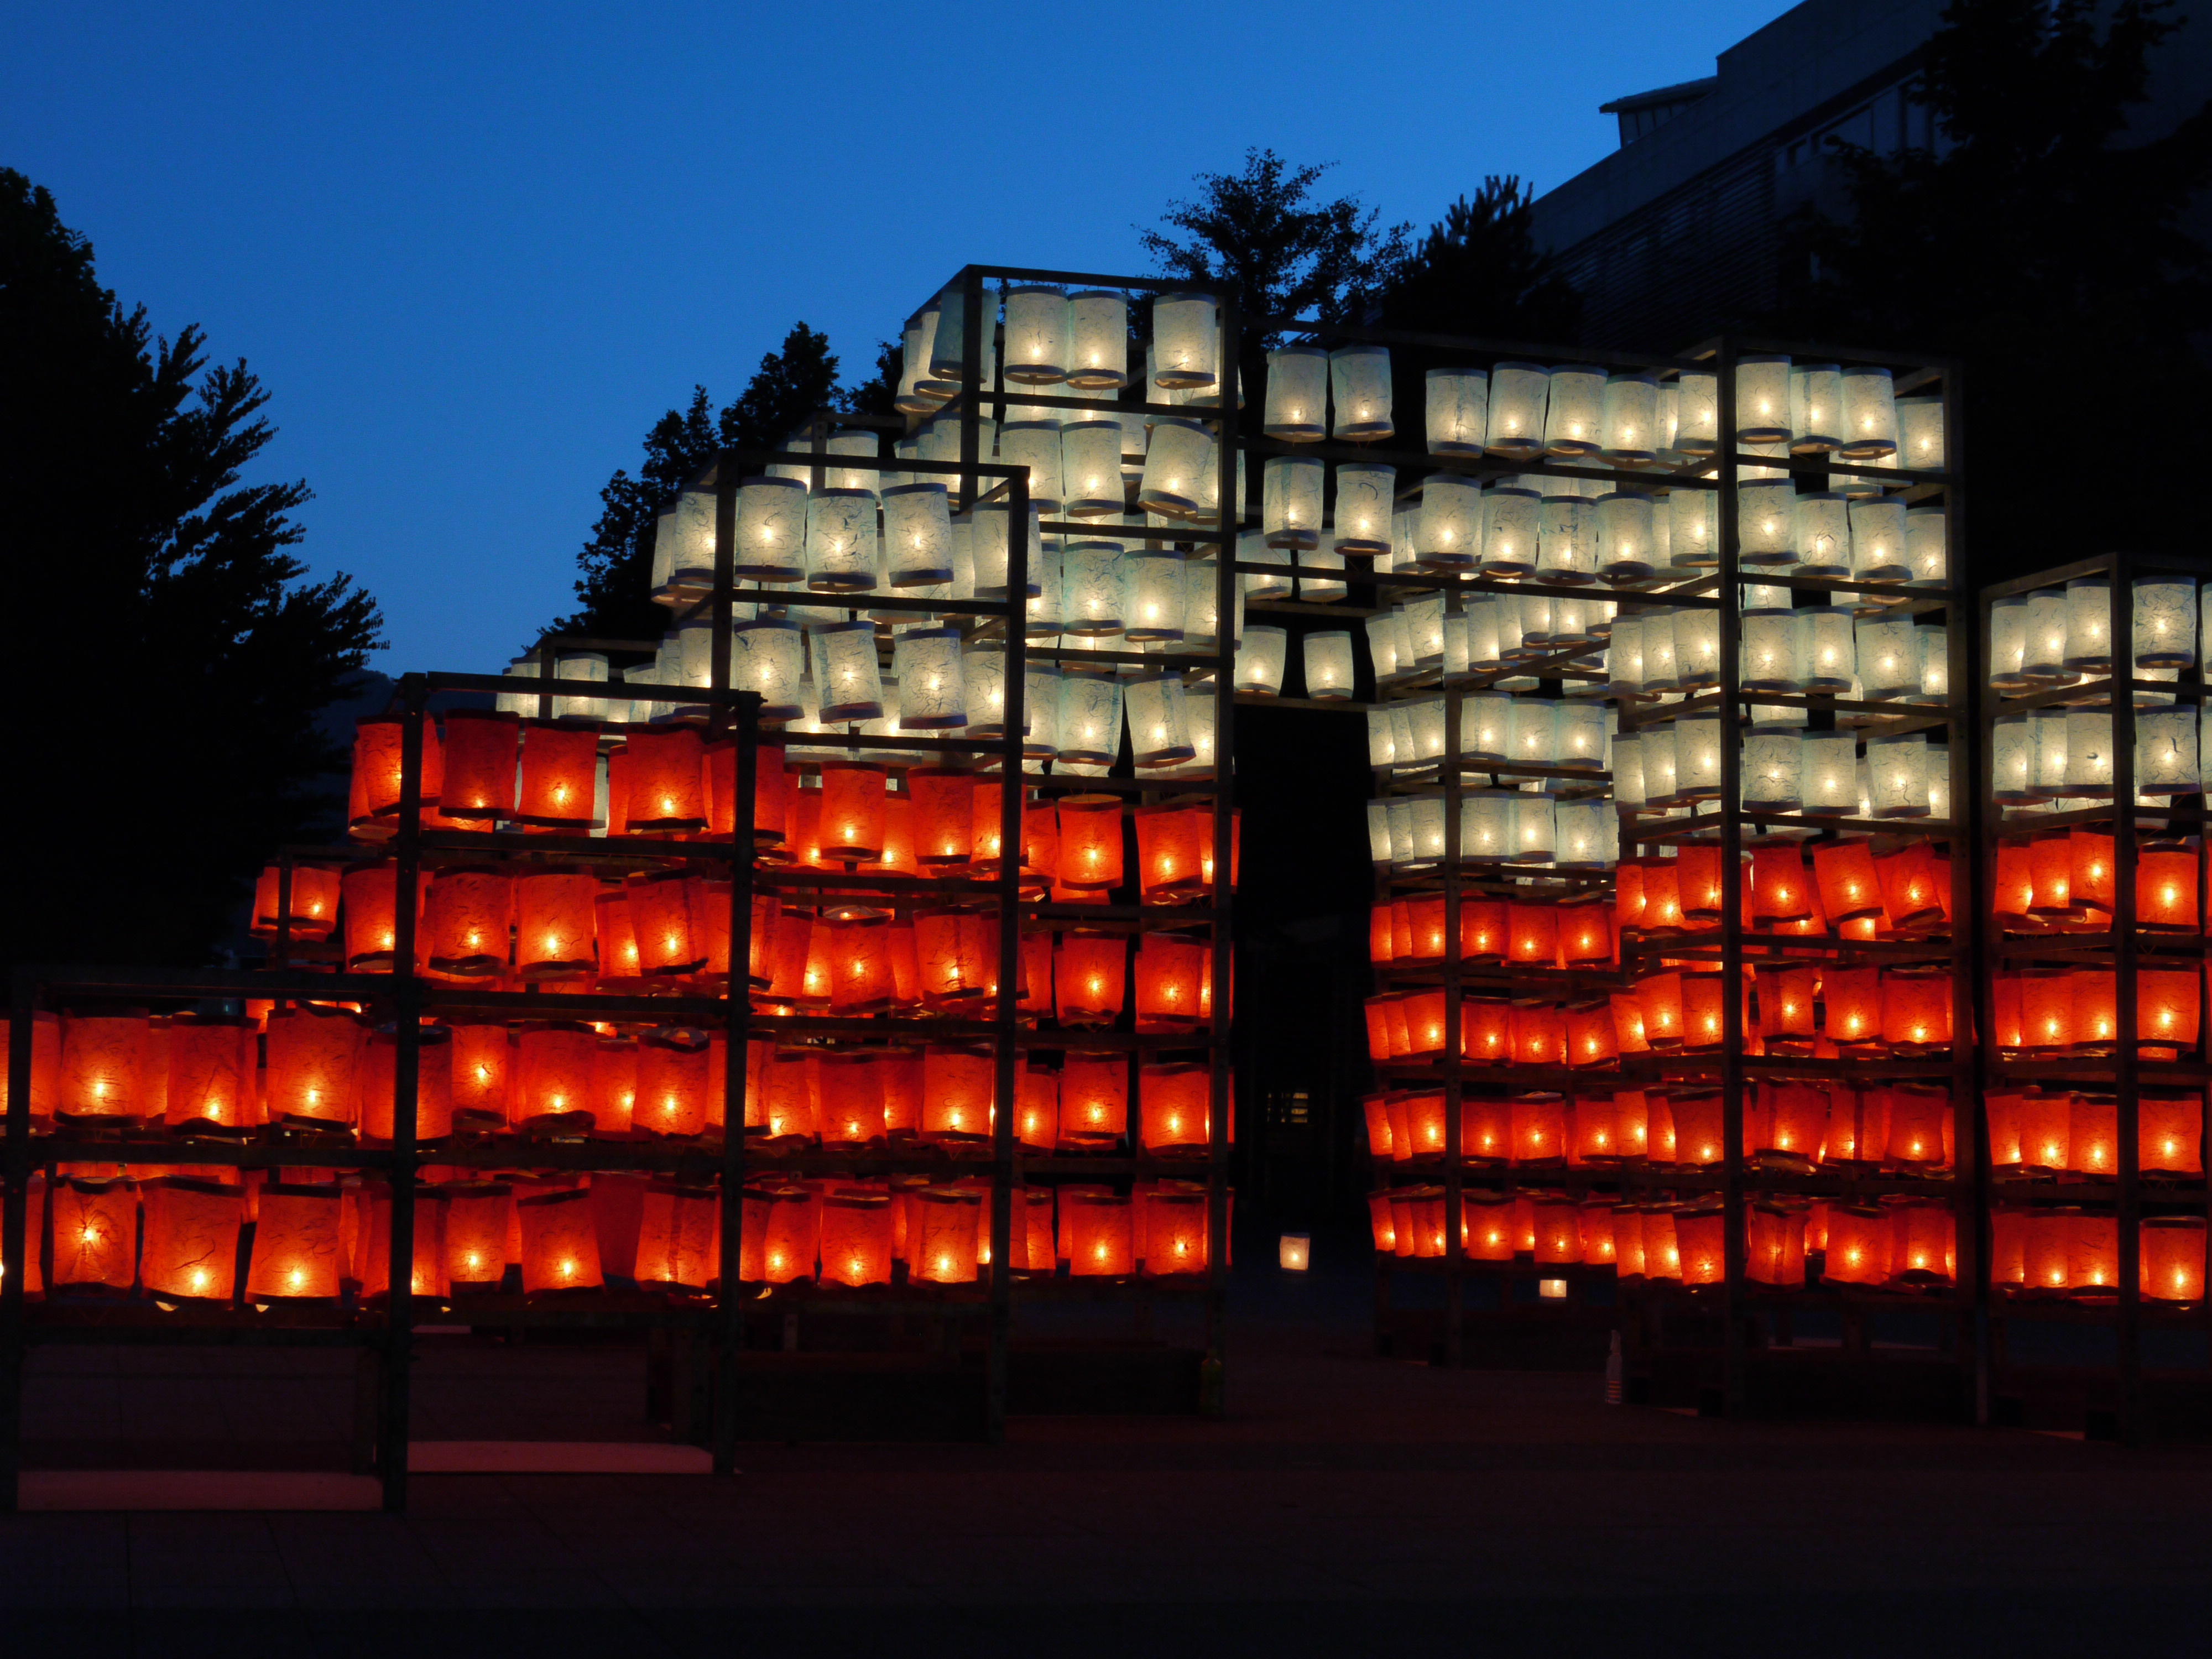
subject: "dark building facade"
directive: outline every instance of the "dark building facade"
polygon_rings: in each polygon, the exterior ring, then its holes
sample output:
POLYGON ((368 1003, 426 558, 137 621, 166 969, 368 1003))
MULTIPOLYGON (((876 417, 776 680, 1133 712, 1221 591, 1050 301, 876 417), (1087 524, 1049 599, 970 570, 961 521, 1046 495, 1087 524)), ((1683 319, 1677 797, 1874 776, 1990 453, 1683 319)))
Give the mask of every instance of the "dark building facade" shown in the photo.
MULTIPOLYGON (((1840 208, 1827 140, 1836 137, 1885 153, 1936 143, 1929 113, 1907 95, 1928 40, 1940 25, 1947 0, 1806 0, 1718 56, 1714 76, 1624 97, 1600 107, 1619 121, 1620 149, 1534 203, 1534 233, 1585 296, 1585 335, 1590 344, 1626 349, 1686 345, 1769 310, 1777 297, 1783 228, 1792 212, 1808 204, 1840 208)), ((2185 23, 2161 50, 2136 130, 2146 139, 2166 132, 2212 95, 2212 22, 2185 23)), ((2199 206, 2198 236, 2212 241, 2212 202, 2199 206)))

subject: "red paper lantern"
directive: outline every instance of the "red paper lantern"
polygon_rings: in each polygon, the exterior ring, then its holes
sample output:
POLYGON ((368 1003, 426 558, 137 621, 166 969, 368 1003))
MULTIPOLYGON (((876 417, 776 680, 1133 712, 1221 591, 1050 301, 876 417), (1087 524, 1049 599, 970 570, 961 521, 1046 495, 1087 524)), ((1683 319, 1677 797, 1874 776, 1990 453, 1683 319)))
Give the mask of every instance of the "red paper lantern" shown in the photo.
MULTIPOLYGON (((979 780, 974 785, 971 863, 978 877, 999 873, 1004 832, 1001 785, 995 779, 979 780)), ((1015 793, 1015 843, 1018 848, 1026 847, 1026 787, 1018 787, 1015 793)))
POLYGON ((595 1044, 590 1094, 594 1134, 604 1137, 627 1137, 634 1126, 639 1097, 640 1044, 635 1040, 602 1038, 595 1044))
POLYGON ((1624 858, 1616 867, 1614 902, 1616 929, 1625 937, 1632 932, 1642 931, 1648 900, 1645 879, 1648 860, 1624 858))
POLYGON ((1881 1038, 1900 1056, 1920 1055, 1948 1049, 1951 1044, 1952 979, 1948 972, 1891 970, 1881 975, 1881 1038))
POLYGON ((234 1293, 237 1248, 245 1212, 241 1188, 214 1182, 168 1176, 146 1183, 143 1191, 143 1241, 139 1278, 149 1293, 227 1303, 234 1293))
POLYGON ((832 916, 824 925, 830 968, 830 1012, 837 1018, 856 1017, 878 1013, 894 1006, 896 997, 889 915, 878 914, 832 916))
POLYGON ((516 1089, 511 1109, 515 1127, 541 1129, 588 1129, 592 1125, 592 1087, 596 1056, 597 1035, 586 1025, 565 1022, 547 1021, 530 1024, 520 1029, 517 1046, 516 1089))
POLYGON ((1392 1155, 1395 1161, 1404 1162, 1417 1158, 1437 1159, 1444 1156, 1447 1141, 1447 1121, 1444 1095, 1441 1090, 1394 1091, 1387 1097, 1387 1109, 1391 1133, 1392 1155))
POLYGON ((1131 1200, 1125 1194, 1086 1192, 1066 1197, 1070 1238, 1070 1272, 1074 1277, 1121 1277, 1134 1272, 1134 1244, 1131 1200))
POLYGON ((2069 1285, 2069 1252, 2070 1224, 2079 1212, 2071 1206, 2038 1207, 2027 1212, 2023 1230, 2023 1289, 2045 1295, 2063 1294, 2069 1285))
MULTIPOLYGON (((414 1200, 410 1293, 441 1299, 451 1293, 445 1270, 446 1196, 437 1188, 419 1188, 414 1200)), ((379 1185, 367 1194, 366 1225, 362 1228, 356 1251, 355 1275, 363 1301, 389 1297, 392 1200, 388 1188, 379 1185)))
POLYGON ((1140 1033, 1196 1030, 1206 1024, 1206 1004, 1211 964, 1209 946, 1195 937, 1152 931, 1143 936, 1136 955, 1136 1016, 1140 1033))
POLYGON ((1590 1200, 1577 1207, 1577 1223, 1580 1231, 1581 1259, 1590 1265, 1607 1265, 1618 1263, 1616 1207, 1608 1200, 1590 1200))
POLYGON ((994 1092, 994 1055, 988 1047, 937 1044, 925 1050, 923 1073, 923 1102, 920 1130, 924 1138, 949 1140, 981 1139, 990 1133, 994 1092))
POLYGON ((1642 1018, 1642 1031, 1644 1040, 1654 1048, 1664 1049, 1681 1047, 1684 1037, 1683 975, 1678 972, 1664 971, 1645 976, 1636 982, 1634 992, 1642 1018))
POLYGON ((1839 1284, 1880 1285, 1891 1279, 1892 1229, 1887 1213, 1874 1206, 1831 1205, 1828 1212, 1828 1234, 1823 1272, 1824 1279, 1839 1284))
POLYGON ((1515 902, 1510 905, 1506 958, 1509 963, 1553 966, 1558 962, 1560 949, 1559 912, 1550 904, 1515 902))
MULTIPOLYGON (((319 942, 328 939, 335 929, 340 910, 342 892, 339 872, 325 866, 295 864, 291 870, 288 934, 301 942, 319 942)), ((252 931, 256 936, 274 937, 286 921, 282 866, 265 866, 257 879, 252 931)))
MULTIPOLYGON (((52 1188, 52 1285, 57 1287, 95 1286, 127 1291, 135 1281, 137 1255, 138 1196, 136 1183, 125 1179, 63 1176, 52 1188)), ((35 1235, 27 1236, 35 1255, 35 1235)))
POLYGON ((1747 1209, 1747 1248, 1746 1276, 1750 1282, 1779 1287, 1796 1288, 1805 1285, 1805 1212, 1802 1207, 1756 1202, 1747 1209))
POLYGON ((1768 1053, 1788 1052, 1808 1053, 1816 1036, 1814 1016, 1818 1000, 1815 992, 1815 970, 1808 967, 1760 968, 1755 970, 1754 981, 1759 1005, 1759 1035, 1768 1053))
POLYGON ((1463 898, 1461 906, 1461 950, 1462 959, 1472 964, 1504 961, 1510 930, 1510 904, 1507 901, 1463 898))
POLYGON ((924 868, 959 866, 969 863, 975 854, 975 780, 972 774, 954 769, 916 768, 907 773, 907 786, 914 801, 914 832, 917 860, 924 868))
POLYGON ((2035 896, 2033 869, 2028 844, 2017 839, 2008 839, 1998 842, 1991 904, 1996 915, 2027 920, 2035 896))
POLYGON ((623 883, 641 971, 649 978, 675 977, 693 974, 705 966, 708 957, 705 938, 693 915, 693 898, 705 898, 703 891, 695 890, 694 880, 678 871, 632 874, 623 883))
POLYGON ((1133 815, 1136 832, 1139 890, 1145 903, 1181 903, 1203 898, 1207 881, 1205 856, 1213 831, 1210 807, 1166 805, 1139 807, 1133 815))
POLYGON ((1698 1208, 1680 1212, 1674 1217, 1674 1231, 1680 1281, 1686 1286, 1719 1284, 1725 1279, 1725 1216, 1720 1210, 1698 1208))
POLYGON ((512 879, 504 869, 462 866, 436 872, 427 885, 421 927, 428 968, 439 973, 471 977, 496 976, 507 969, 514 901, 512 879))
POLYGON ((595 972, 596 879, 587 873, 551 869, 526 871, 514 880, 518 970, 527 980, 552 980, 588 977, 595 972))
POLYGON ((1678 902, 1681 915, 1690 920, 1710 919, 1720 915, 1723 902, 1722 849, 1715 842, 1686 841, 1680 844, 1674 865, 1678 902))
MULTIPOLYGON (((1509 1011, 1509 1028, 1513 1064, 1555 1067, 1566 1063, 1566 1020, 1563 1011, 1557 1005, 1515 1002, 1509 1011)), ((1443 992, 1424 994, 1435 1000, 1436 1052, 1441 1052, 1443 1031, 1443 992)), ((1417 1036, 1415 1053, 1430 1052, 1417 1036)))
POLYGON ((2203 1096, 2196 1092, 2181 1093, 2145 1090, 2140 1094, 2138 1109, 2139 1167, 2145 1173, 2165 1175, 2197 1175, 2202 1173, 2203 1096))
POLYGON ((2203 1296, 2207 1226, 2204 1217, 2165 1216, 2145 1218, 2140 1224, 2139 1268, 2141 1293, 2144 1297, 2167 1303, 2192 1303, 2203 1296))
POLYGON ((2073 903, 2109 915, 2115 903, 2114 843, 2111 834, 2087 825, 2075 827, 2067 834, 2066 843, 2070 867, 2069 882, 2073 903))
POLYGON ((1607 1000, 1613 1020, 1616 1045, 1622 1054, 1649 1053, 1650 1048, 1640 996, 1634 992, 1609 994, 1607 1000))
POLYGON ((144 1011, 132 1010, 108 1014, 70 1013, 61 1024, 58 1109, 63 1117, 76 1119, 137 1119, 162 1115, 166 1104, 166 1074, 156 1063, 155 1030, 144 1011))
POLYGON ((1863 1047, 1878 1042, 1882 1029, 1882 988, 1881 969, 1875 968, 1850 969, 1830 968, 1823 972, 1822 995, 1826 1015, 1826 1033, 1829 1041, 1841 1048, 1863 1047))
POLYGON ((272 1012, 267 1023, 267 1098, 269 1118, 332 1126, 349 1122, 356 1091, 356 1073, 366 1041, 366 1028, 349 1012, 301 1004, 272 1012))
POLYGON ((397 866, 390 862, 353 866, 342 877, 346 966, 353 972, 391 972, 396 954, 397 866))
POLYGON ((1513 1064, 1512 1005, 1503 998, 1463 997, 1462 1007, 1462 1048, 1464 1057, 1482 1063, 1505 1065, 1513 1064))
POLYGON ((2019 975, 1999 972, 1992 975, 1992 1040, 2005 1058, 2017 1057, 2024 1046, 2024 1019, 2019 975))
POLYGON ((1144 1273, 1149 1277, 1199 1274, 1206 1271, 1208 1255, 1208 1198, 1205 1191, 1155 1190, 1145 1194, 1142 1207, 1144 1273))
POLYGON ((1613 958, 1613 942, 1608 912, 1600 902, 1583 901, 1563 903, 1558 907, 1562 958, 1567 966, 1609 962, 1613 958))
POLYGON ((444 1273, 455 1293, 496 1288, 504 1275, 513 1218, 513 1189, 504 1182, 484 1182, 447 1185, 444 1273))
POLYGON ((1908 1166, 1941 1167, 1948 1162, 1950 1103, 1946 1089, 1905 1084, 1887 1090, 1888 1115, 1887 1154, 1888 1161, 1908 1166))
POLYGON ((975 1281, 977 1265, 976 1241, 980 1197, 975 1192, 947 1188, 930 1188, 915 1194, 915 1224, 908 1249, 909 1278, 926 1283, 966 1284, 975 1281))
POLYGON ((1124 878, 1123 811, 1120 798, 1110 795, 1085 794, 1062 797, 1056 805, 1060 840, 1060 884, 1079 890, 1102 890, 1121 886, 1124 878))
POLYGON ((1922 928, 1944 920, 1943 898, 1948 878, 1940 870, 1929 842, 1913 840, 1895 851, 1878 855, 1875 860, 1884 908, 1897 928, 1922 928))
MULTIPOLYGON (((359 1098, 356 1118, 365 1138, 385 1142, 394 1140, 398 1040, 394 1030, 377 1030, 368 1033, 356 1074, 359 1098)), ((416 1119, 417 1140, 441 1140, 453 1132, 453 1065, 451 1055, 452 1033, 447 1027, 422 1027, 419 1037, 416 1119)))
MULTIPOLYGON (((708 1122, 712 1104, 711 1048, 704 1034, 673 1027, 647 1033, 636 1043, 635 1099, 622 1127, 637 1126, 663 1135, 690 1136, 702 1133, 708 1122)), ((598 1124, 602 1132, 613 1129, 612 1124, 598 1124)))
POLYGON ((591 828, 596 807, 599 736, 597 726, 531 719, 522 723, 520 773, 514 821, 538 830, 580 833, 591 828))
POLYGON ((2060 919, 2073 915, 2077 908, 2072 892, 2073 859, 2071 841, 2064 832, 2031 838, 2028 849, 2033 891, 2029 914, 2039 918, 2060 919))
POLYGON ((2137 972, 2136 1039, 2148 1058, 2177 1058, 2181 1051, 2195 1049, 2199 1037, 2198 974, 2193 968, 2164 969, 2139 966, 2137 972))
MULTIPOLYGON (((355 825, 364 827, 396 817, 402 800, 404 720, 397 714, 364 718, 356 722, 349 816, 355 825)), ((426 719, 422 727, 421 801, 427 807, 438 804, 442 788, 442 756, 435 725, 426 719)))
POLYGON ((1440 962, 1445 958, 1446 943, 1444 920, 1445 903, 1443 895, 1417 895, 1408 899, 1392 902, 1394 929, 1400 916, 1404 920, 1404 936, 1401 941, 1394 938, 1394 948, 1401 942, 1405 949, 1398 959, 1412 962, 1440 962))
POLYGON ((993 914, 977 910, 917 911, 913 921, 921 972, 921 989, 924 1004, 934 1012, 954 1012, 988 994, 996 977, 997 931, 993 914))
POLYGON ((824 1146, 864 1146, 882 1141, 886 1136, 883 1084, 876 1050, 861 1049, 821 1052, 817 1058, 819 1133, 824 1146))
POLYGON ((765 1194, 767 1200, 762 1248, 762 1278, 770 1285, 814 1279, 819 1248, 819 1203, 815 1193, 805 1188, 789 1187, 774 1188, 765 1194))
POLYGON ((886 769, 878 764, 860 762, 824 762, 822 772, 822 804, 818 830, 823 859, 838 862, 857 862, 878 859, 884 846, 886 769))
POLYGON ((1578 1068, 1608 1066, 1616 1062, 1620 1053, 1610 1002, 1601 1000, 1569 1006, 1565 1009, 1566 1060, 1570 1066, 1578 1068))
POLYGON ((1059 1142, 1059 1074, 1050 1071, 1031 1068, 1022 1071, 1017 1077, 1016 1138, 1023 1147, 1042 1153, 1056 1150, 1059 1142))
POLYGON ((168 1079, 165 1120, 172 1127, 198 1124, 231 1129, 252 1127, 262 1121, 257 1087, 258 1044, 253 1025, 242 1018, 198 1016, 172 1020, 168 1030, 168 1079))
MULTIPOLYGON (((635 1276, 641 1284, 704 1291, 720 1277, 720 1203, 714 1190, 657 1182, 647 1189, 641 1204, 635 1276)), ((747 1241, 757 1250, 757 1242, 747 1241)))
POLYGON ((890 1195, 886 1189, 840 1187, 825 1194, 821 1207, 820 1257, 823 1280, 853 1287, 890 1283, 893 1255, 893 1220, 890 1195))
POLYGON ((2115 1053, 2119 1039, 2119 1023, 2117 997, 2117 975, 2113 971, 2075 968, 2069 975, 2072 986, 2074 1054, 2087 1055, 2103 1055, 2115 1053))
POLYGON ((710 822, 705 797, 706 761, 702 736, 696 727, 684 724, 633 725, 628 728, 627 740, 621 752, 627 759, 627 801, 624 814, 616 821, 610 799, 611 830, 619 825, 629 833, 663 836, 690 834, 708 829, 710 822))
POLYGON ((335 1183, 297 1184, 271 1182, 262 1188, 246 1289, 247 1297, 258 1299, 333 1298, 340 1293, 342 1269, 348 1258, 342 1243, 342 1188, 335 1183))
POLYGON ((1128 1082, 1128 1060, 1119 1053, 1089 1053, 1070 1050, 1066 1056, 1060 1079, 1060 1134, 1063 1146, 1073 1151, 1099 1151, 1113 1149, 1126 1133, 1128 1082))
POLYGON ((1664 1206, 1642 1206, 1639 1216, 1644 1275, 1649 1279, 1680 1280, 1683 1277, 1676 1212, 1664 1206))
POLYGON ((2114 1215, 2079 1212, 2068 1216, 2066 1230, 2068 1290, 2071 1295, 2094 1300, 2105 1300, 2116 1294, 2118 1279, 2118 1223, 2114 1215))
POLYGON ((1697 1052, 1719 1049, 1724 1039, 1725 981, 1718 971, 1703 971, 1681 974, 1683 1046, 1686 1051, 1697 1052))
POLYGON ((600 1288, 604 1282, 589 1190, 580 1187, 519 1198, 514 1205, 521 1233, 522 1286, 526 1294, 600 1288))
POLYGON ((2022 1033, 2026 1048, 2031 1053, 2051 1054, 2066 1051, 2074 1042, 2074 981, 2065 969, 2030 969, 2018 975, 2022 1033))
POLYGON ((1075 1026, 1107 1026, 1120 1016, 1126 1004, 1127 947, 1124 935, 1073 929, 1060 935, 1054 974, 1058 1018, 1062 1024, 1075 1026))
POLYGON ((1675 1089, 1665 1094, 1672 1115, 1674 1142, 1674 1162, 1698 1168, 1719 1164, 1725 1155, 1722 1099, 1720 1093, 1675 1089))
POLYGON ((1510 1139, 1512 1161, 1517 1164, 1547 1164, 1564 1161, 1566 1154, 1566 1113, 1564 1097, 1553 1092, 1516 1095, 1510 1103, 1510 1139))
POLYGON ((878 1051, 878 1068, 884 1097, 886 1132, 892 1134, 913 1134, 918 1131, 922 1119, 925 1082, 925 1059, 921 1050, 893 1048, 878 1051))
POLYGON ((804 1048, 771 1048, 765 1054, 758 1080, 759 1121, 770 1140, 811 1139, 817 1133, 813 1050, 804 1048))
POLYGON ((453 710, 445 715, 440 811, 449 818, 484 824, 511 817, 515 810, 520 720, 516 714, 488 710, 453 710))
POLYGON ((2142 848, 2138 851, 2136 883, 2138 926, 2154 932, 2191 934, 2199 932, 2197 854, 2187 847, 2159 844, 2142 848))
POLYGON ((1869 837, 1851 836, 1814 845, 1810 852, 1821 907, 1827 916, 1840 921, 1878 915, 1881 908, 1881 888, 1869 837))
POLYGON ((1796 843, 1787 842, 1754 846, 1750 855, 1751 876, 1749 919, 1754 922, 1792 922, 1805 920, 1811 913, 1808 883, 1801 851, 1796 843))
POLYGON ((1147 1153, 1200 1151, 1209 1146, 1210 1069, 1201 1063, 1160 1062, 1144 1064, 1140 1069, 1142 1146, 1147 1153))
POLYGON ((457 1123, 477 1130, 503 1127, 508 1123, 507 1102, 510 1066, 509 1030, 502 1024, 456 1022, 452 1024, 451 1079, 453 1104, 457 1123))

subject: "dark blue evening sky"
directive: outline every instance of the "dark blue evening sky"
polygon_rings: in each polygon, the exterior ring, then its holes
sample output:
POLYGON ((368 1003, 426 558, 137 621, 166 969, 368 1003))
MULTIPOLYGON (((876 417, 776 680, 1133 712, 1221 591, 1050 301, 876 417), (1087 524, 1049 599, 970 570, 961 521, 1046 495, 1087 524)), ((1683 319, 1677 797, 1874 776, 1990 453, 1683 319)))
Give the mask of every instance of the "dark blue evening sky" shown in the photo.
POLYGON ((569 602, 574 560, 610 471, 634 462, 645 427, 698 381, 726 402, 797 318, 825 330, 858 379, 908 312, 967 260, 1141 271, 1134 234, 1200 171, 1234 168, 1249 144, 1340 165, 1330 181, 1420 228, 1487 172, 1514 172, 1547 189, 1614 147, 1607 98, 1711 73, 1714 54, 1784 9, 1784 0, 1705 0, 1687 8, 1593 0, 1564 9, 1484 3, 1218 3, 833 5, 94 4, 10 6, 0 18, 0 159, 54 191, 65 222, 94 239, 101 279, 167 332, 198 321, 218 358, 245 356, 273 392, 269 474, 308 480, 307 559, 365 580, 389 618, 388 667, 493 668, 569 602))

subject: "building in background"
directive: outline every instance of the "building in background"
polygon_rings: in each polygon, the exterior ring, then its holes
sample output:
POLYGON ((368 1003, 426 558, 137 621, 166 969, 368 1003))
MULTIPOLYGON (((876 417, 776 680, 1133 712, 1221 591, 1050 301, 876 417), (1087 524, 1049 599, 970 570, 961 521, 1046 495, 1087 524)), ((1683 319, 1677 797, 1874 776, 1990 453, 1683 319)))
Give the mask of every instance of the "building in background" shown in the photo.
MULTIPOLYGON (((1806 0, 1718 56, 1714 76, 1623 97, 1600 107, 1619 121, 1620 149, 1535 201, 1534 234, 1585 297, 1585 338, 1601 347, 1661 340, 1684 346, 1770 311, 1777 300, 1784 225, 1808 204, 1838 212, 1844 204, 1827 139, 1837 138, 1884 153, 1935 143, 1930 116, 1907 95, 1929 38, 1940 26, 1947 0, 1806 0)), ((2212 24, 2185 24, 2161 49, 2137 131, 2145 140, 2166 133, 2212 95, 2212 24)), ((2199 208, 2198 235, 2212 241, 2212 203, 2199 208)))

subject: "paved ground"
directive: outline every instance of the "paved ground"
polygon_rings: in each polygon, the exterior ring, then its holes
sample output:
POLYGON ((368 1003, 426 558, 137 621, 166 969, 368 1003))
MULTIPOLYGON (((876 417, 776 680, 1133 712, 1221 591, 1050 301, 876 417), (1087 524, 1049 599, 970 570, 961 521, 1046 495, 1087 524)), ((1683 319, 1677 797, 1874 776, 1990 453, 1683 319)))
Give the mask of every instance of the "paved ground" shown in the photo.
MULTIPOLYGON (((1007 1446, 749 1446, 741 1478, 421 1476, 411 1515, 0 1516, 0 1652, 59 1656, 768 1653, 1036 1655, 1546 1653, 2079 1655, 2203 1648, 2212 1547, 2212 1450, 2139 1451, 2017 1431, 1732 1424, 1602 1405, 1594 1375, 1450 1373, 1367 1357, 1354 1279, 1286 1302, 1261 1288, 1240 1319, 1229 1421, 1073 1419, 1020 1421, 1007 1446)), ((195 1397, 235 1435, 262 1412, 287 1436, 336 1408, 242 1394, 202 1378, 195 1397)))

